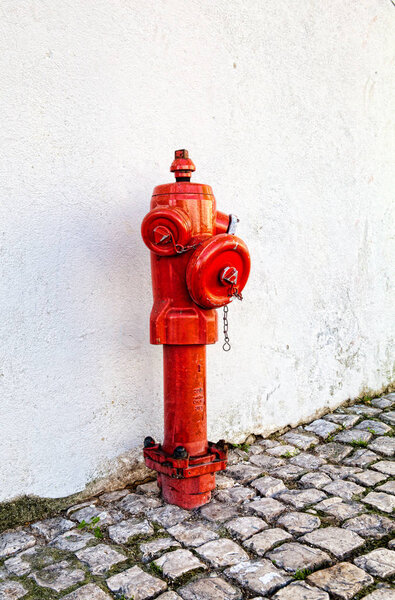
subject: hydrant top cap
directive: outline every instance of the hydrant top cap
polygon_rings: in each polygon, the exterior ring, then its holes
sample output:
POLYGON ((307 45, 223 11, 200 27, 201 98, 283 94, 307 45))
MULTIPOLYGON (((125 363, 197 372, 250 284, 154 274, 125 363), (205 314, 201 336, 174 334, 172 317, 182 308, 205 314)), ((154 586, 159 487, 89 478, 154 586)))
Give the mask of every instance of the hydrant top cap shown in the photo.
POLYGON ((175 156, 174 160, 171 165, 170 171, 175 173, 176 180, 182 178, 182 180, 189 179, 191 178, 192 172, 196 170, 195 166, 193 162, 189 157, 188 150, 184 149, 175 151, 175 156))

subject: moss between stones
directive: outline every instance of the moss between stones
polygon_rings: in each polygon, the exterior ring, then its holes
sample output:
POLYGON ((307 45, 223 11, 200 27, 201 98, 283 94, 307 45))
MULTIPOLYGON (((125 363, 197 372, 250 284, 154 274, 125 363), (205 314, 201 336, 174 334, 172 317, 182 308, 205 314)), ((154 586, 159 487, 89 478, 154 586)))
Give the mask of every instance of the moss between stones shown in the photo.
POLYGON ((63 498, 52 499, 48 498, 41 498, 34 496, 24 496, 18 499, 8 502, 0 503, 0 532, 9 529, 35 521, 57 515, 60 511, 64 510, 81 499, 81 494, 76 494, 63 498))

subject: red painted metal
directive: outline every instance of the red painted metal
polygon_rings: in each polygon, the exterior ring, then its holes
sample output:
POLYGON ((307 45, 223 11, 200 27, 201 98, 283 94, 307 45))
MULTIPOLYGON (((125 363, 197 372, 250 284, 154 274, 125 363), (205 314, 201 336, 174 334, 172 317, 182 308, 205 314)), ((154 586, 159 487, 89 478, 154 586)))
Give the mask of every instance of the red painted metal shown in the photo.
POLYGON ((222 439, 215 444, 207 441, 206 382, 206 358, 205 345, 215 343, 218 337, 216 308, 229 303, 234 294, 240 294, 248 279, 250 264, 248 249, 242 240, 227 233, 238 220, 217 210, 211 186, 189 182, 195 167, 186 150, 178 150, 170 170, 175 173, 176 182, 157 186, 154 190, 151 202, 151 210, 144 219, 142 225, 142 238, 151 252, 151 266, 154 303, 150 320, 150 338, 152 344, 164 344, 164 441, 162 446, 148 436, 144 443, 144 455, 147 466, 158 472, 158 483, 166 501, 190 509, 200 506, 210 500, 211 492, 215 487, 215 472, 226 468, 227 447, 222 439))

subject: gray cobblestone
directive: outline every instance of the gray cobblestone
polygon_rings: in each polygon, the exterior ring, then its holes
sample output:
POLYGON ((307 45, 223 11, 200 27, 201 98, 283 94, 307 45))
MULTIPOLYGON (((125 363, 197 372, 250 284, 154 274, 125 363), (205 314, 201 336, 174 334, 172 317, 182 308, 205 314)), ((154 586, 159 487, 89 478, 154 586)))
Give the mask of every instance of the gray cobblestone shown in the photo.
POLYGON ((0 535, 0 559, 11 555, 29 548, 36 544, 36 539, 31 535, 23 531, 13 531, 0 535))
POLYGON ((162 555, 165 550, 176 549, 180 546, 179 542, 169 537, 160 538, 140 544, 139 548, 142 556, 142 562, 144 563, 149 562, 155 558, 157 558, 162 555))
POLYGON ((126 560, 128 557, 124 555, 110 546, 103 544, 99 544, 76 552, 77 558, 88 566, 89 570, 95 575, 103 574, 107 571, 114 565, 126 560))
POLYGON ((294 508, 300 509, 312 504, 314 504, 321 501, 327 497, 323 491, 312 488, 308 488, 301 490, 289 490, 285 492, 278 494, 277 498, 282 501, 292 505, 294 508))
POLYGON ((269 476, 265 476, 259 478, 252 482, 252 487, 254 487, 262 496, 271 497, 275 496, 278 493, 287 489, 285 485, 281 479, 269 476))
POLYGON ((279 528, 274 528, 272 529, 268 529, 261 532, 244 541, 243 545, 248 549, 253 551, 256 555, 263 556, 268 551, 280 543, 292 539, 292 536, 287 532, 279 528))
POLYGON ((393 495, 382 492, 371 492, 362 499, 363 502, 380 510, 388 513, 392 513, 395 508, 395 498, 393 495))
POLYGON ((381 416, 381 419, 390 425, 395 426, 395 411, 390 411, 385 413, 384 412, 381 416))
POLYGON ((361 418, 357 415, 332 413, 334 414, 329 414, 324 416, 324 419, 328 420, 339 425, 340 425, 346 429, 353 427, 359 420, 361 418))
POLYGON ((309 435, 300 431, 289 431, 282 436, 283 440, 292 445, 297 447, 302 450, 307 450, 313 447, 319 443, 319 438, 314 435, 309 435))
POLYGON ((377 514, 363 514, 347 520, 342 526, 343 528, 348 529, 356 533, 365 538, 379 539, 395 531, 395 523, 388 518, 377 514))
POLYGON ((376 420, 366 419, 368 420, 364 420, 356 425, 355 429, 359 429, 368 431, 376 435, 383 435, 391 431, 392 429, 390 426, 380 421, 376 420))
POLYGON ((254 498, 256 494, 254 490, 248 487, 240 486, 236 486, 223 490, 218 491, 215 495, 216 500, 227 503, 234 504, 241 504, 245 501, 254 498))
POLYGON ((308 576, 307 582, 316 586, 328 592, 336 598, 343 600, 350 600, 359 592, 364 588, 370 585, 374 581, 372 577, 364 571, 356 566, 346 562, 342 562, 329 568, 318 571, 308 576))
POLYGON ((304 582, 295 582, 281 589, 273 596, 273 600, 329 600, 329 596, 328 593, 315 587, 310 586, 304 582))
POLYGON ((359 567, 370 573, 371 575, 383 578, 390 577, 395 574, 395 551, 382 548, 376 549, 369 553, 354 559, 354 563, 359 567))
POLYGON ((18 600, 27 594, 27 590, 21 583, 13 581, 5 581, 0 583, 0 600, 18 600))
POLYGON ((377 438, 369 444, 369 448, 374 451, 385 456, 392 457, 395 455, 395 438, 382 436, 377 438))
POLYGON ((324 419, 317 419, 310 424, 304 427, 305 430, 312 432, 322 438, 326 438, 338 430, 338 425, 324 419))
POLYGON ((238 564, 249 559, 248 554, 235 542, 229 539, 222 538, 217 540, 209 542, 200 547, 196 548, 196 552, 214 567, 216 568, 229 566, 238 564))
POLYGON ((377 470, 382 473, 386 474, 390 476, 395 477, 395 461, 383 460, 378 462, 377 462, 371 467, 376 470, 377 470))
POLYGON ((190 547, 195 547, 200 546, 207 542, 217 539, 219 537, 217 533, 202 523, 192 522, 183 522, 185 523, 180 523, 168 529, 168 532, 177 540, 183 544, 190 547))
POLYGON ((233 566, 226 570, 225 573, 228 577, 237 581, 242 586, 246 588, 252 593, 265 594, 271 594, 291 581, 291 578, 283 571, 276 568, 270 560, 261 559, 241 563, 233 566))
POLYGON ((365 490, 365 488, 351 481, 347 481, 340 479, 333 481, 322 489, 329 494, 340 497, 346 500, 352 500, 356 496, 361 495, 365 490))
POLYGON ((341 560, 350 554, 355 550, 363 546, 365 542, 360 536, 353 531, 335 527, 329 527, 322 529, 317 529, 314 531, 303 536, 303 540, 312 545, 327 550, 341 560))
POLYGON ((85 578, 85 573, 82 569, 74 568, 67 561, 63 561, 58 563, 50 565, 32 574, 31 577, 35 580, 38 585, 55 590, 57 593, 65 590, 76 584, 81 583, 85 578))
POLYGON ((137 566, 135 566, 107 579, 107 584, 110 590, 119 595, 121 594, 128 598, 133 598, 133 600, 147 600, 155 597, 158 593, 167 589, 167 584, 163 581, 150 575, 137 566))
POLYGON ((218 577, 213 577, 209 578, 202 578, 196 581, 190 583, 178 590, 184 600, 241 600, 242 596, 241 592, 232 586, 222 578, 218 577))
POLYGON ((164 576, 174 580, 176 580, 184 574, 197 569, 207 569, 207 567, 193 554, 188 550, 182 549, 177 549, 179 550, 172 551, 165 554, 159 558, 154 560, 153 563, 162 570, 164 576))
POLYGON ((275 499, 271 498, 263 498, 252 501, 248 506, 248 510, 252 511, 262 517, 269 522, 273 522, 280 514, 286 510, 286 506, 280 502, 275 499))
POLYGON ((342 444, 338 442, 333 442, 325 444, 318 447, 316 451, 319 457, 330 460, 336 462, 342 462, 352 451, 352 447, 342 444))
POLYGON ((286 571, 294 573, 305 569, 312 570, 331 563, 332 561, 329 555, 320 549, 310 547, 306 545, 296 542, 289 543, 285 543, 268 553, 267 557, 274 561, 277 566, 284 569, 286 571))
POLYGON ((226 528, 230 533, 234 537, 242 541, 250 537, 268 527, 267 523, 262 519, 258 517, 250 516, 252 517, 246 516, 248 517, 239 517, 230 521, 226 524, 226 528))
POLYGON ((290 512, 284 514, 280 516, 276 523, 284 527, 291 533, 297 535, 308 533, 320 527, 321 523, 319 517, 308 513, 300 512, 290 512))
POLYGON ((67 595, 62 600, 111 600, 111 597, 95 584, 88 584, 67 595))
POLYGON ((300 485, 306 488, 315 487, 313 488, 322 489, 326 485, 332 481, 330 477, 327 474, 318 472, 311 472, 313 473, 308 473, 302 476, 299 481, 300 485))
POLYGON ((344 464, 362 468, 370 465, 379 459, 381 457, 375 453, 370 450, 361 448, 357 450, 348 458, 344 460, 344 464))

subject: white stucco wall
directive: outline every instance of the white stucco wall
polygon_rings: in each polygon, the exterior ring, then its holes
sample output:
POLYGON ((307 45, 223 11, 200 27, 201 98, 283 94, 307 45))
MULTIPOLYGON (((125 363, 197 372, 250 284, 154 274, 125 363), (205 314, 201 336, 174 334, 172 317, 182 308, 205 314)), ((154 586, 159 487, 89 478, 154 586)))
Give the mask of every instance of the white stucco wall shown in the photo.
POLYGON ((300 421, 369 389, 377 390, 392 380, 391 338, 391 239, 394 229, 391 199, 393 186, 395 9, 390 0, 332 0, 328 2, 280 0, 176 0, 69 0, 0 0, 0 137, 0 250, 1 254, 0 343, 0 501, 25 493, 53 497, 79 492, 90 481, 117 467, 116 457, 130 451, 136 456, 146 434, 162 438, 162 348, 148 345, 148 327, 151 304, 149 254, 140 238, 140 222, 148 209, 153 186, 172 180, 168 171, 174 149, 187 147, 198 169, 193 180, 212 185, 220 209, 240 216, 238 234, 248 242, 254 264, 243 303, 230 307, 231 353, 223 353, 220 343, 208 349, 209 437, 241 441, 251 432, 262 433, 300 421))

